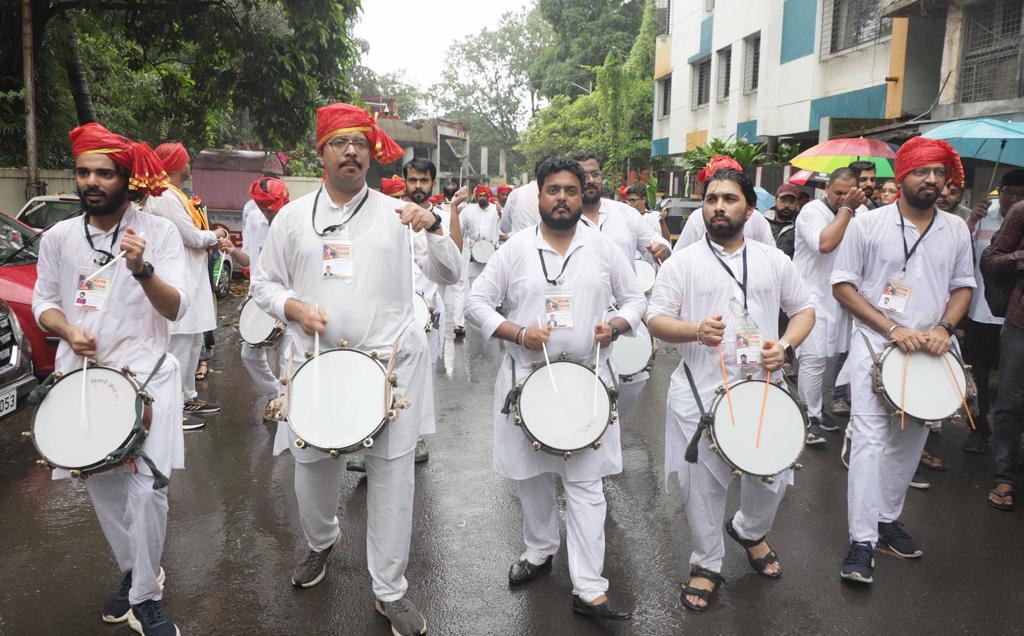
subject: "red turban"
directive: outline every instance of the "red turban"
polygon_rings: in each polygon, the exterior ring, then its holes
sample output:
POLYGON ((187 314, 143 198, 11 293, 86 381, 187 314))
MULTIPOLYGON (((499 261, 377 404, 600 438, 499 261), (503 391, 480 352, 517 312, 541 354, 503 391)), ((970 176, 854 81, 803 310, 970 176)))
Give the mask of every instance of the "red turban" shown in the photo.
POLYGON ((698 183, 703 184, 708 182, 713 174, 718 171, 724 169, 732 169, 739 172, 743 172, 743 167, 731 157, 725 156, 713 156, 706 166, 699 171, 697 177, 698 183))
POLYGON ((625 200, 627 196, 627 187, 622 185, 619 189, 619 191, 620 199, 625 200))
POLYGON ((434 195, 429 198, 429 202, 433 205, 439 205, 444 199, 444 195, 441 193, 439 193, 434 195))
POLYGON ((391 196, 398 197, 405 194, 406 188, 405 180, 402 177, 394 176, 391 178, 382 178, 381 183, 381 191, 385 194, 391 196))
POLYGON ((165 171, 169 174, 175 173, 182 169, 189 161, 189 156, 185 147, 179 143, 165 143, 155 147, 155 152, 160 159, 164 167, 165 171))
POLYGON ((479 183, 475 188, 473 192, 474 198, 482 194, 487 195, 489 198, 491 195, 491 191, 490 187, 483 183, 479 183))
POLYGON ((71 143, 73 160, 84 154, 105 154, 116 164, 128 169, 130 173, 128 187, 141 194, 158 196, 168 187, 169 180, 160 159, 146 143, 133 141, 111 132, 98 123, 89 123, 71 130, 69 136, 71 143))
POLYGON ((268 209, 276 213, 285 205, 289 202, 289 193, 284 182, 278 179, 269 177, 253 180, 250 186, 249 194, 253 201, 262 209, 268 209), (266 191, 261 186, 261 182, 265 185, 266 191))
POLYGON ((959 188, 963 188, 965 183, 964 173, 959 155, 953 147, 944 140, 916 137, 904 143, 896 153, 894 168, 896 183, 900 182, 913 170, 934 163, 941 163, 945 165, 947 176, 947 181, 959 188))
POLYGON ((502 184, 497 187, 497 195, 507 195, 511 193, 513 189, 512 187, 506 184, 502 184))
POLYGON ((405 151, 392 139, 376 126, 376 119, 365 110, 351 104, 335 103, 318 109, 316 131, 318 153, 322 150, 325 144, 337 135, 352 132, 362 132, 373 147, 373 155, 378 162, 384 164, 393 162, 403 157, 405 151))

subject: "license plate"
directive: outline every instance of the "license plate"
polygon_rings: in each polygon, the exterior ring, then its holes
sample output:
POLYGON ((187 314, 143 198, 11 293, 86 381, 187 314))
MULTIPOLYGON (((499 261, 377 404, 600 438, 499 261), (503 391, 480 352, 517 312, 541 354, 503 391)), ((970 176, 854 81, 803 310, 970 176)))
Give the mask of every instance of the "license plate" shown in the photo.
POLYGON ((17 406, 17 388, 13 388, 0 394, 0 417, 15 411, 17 406))

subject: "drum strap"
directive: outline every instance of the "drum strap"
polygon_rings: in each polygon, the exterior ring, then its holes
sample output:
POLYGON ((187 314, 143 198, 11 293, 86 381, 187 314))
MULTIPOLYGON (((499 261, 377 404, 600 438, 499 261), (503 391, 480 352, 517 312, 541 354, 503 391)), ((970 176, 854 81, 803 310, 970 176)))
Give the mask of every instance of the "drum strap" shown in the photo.
POLYGON ((500 412, 505 415, 510 414, 512 406, 518 399, 521 389, 516 383, 515 361, 510 355, 509 357, 511 366, 512 382, 512 388, 507 395, 503 406, 500 412))
POLYGON ((704 431, 711 423, 712 417, 705 409, 688 365, 684 362, 684 370, 690 387, 701 416, 696 432, 690 441, 685 452, 685 460, 689 463, 697 463, 699 452, 699 441, 704 431))
MULTIPOLYGON (((154 481, 153 486, 153 490, 159 490, 168 486, 169 480, 156 466, 152 459, 143 451, 141 446, 133 450, 124 452, 121 457, 114 455, 115 459, 125 462, 130 462, 137 458, 142 460, 150 470, 154 481)), ((161 367, 167 357, 166 351, 158 360, 139 390, 140 394, 144 391, 146 387, 161 367)), ((143 413, 145 406, 144 401, 140 399, 137 403, 136 408, 136 412, 137 422, 142 422, 144 417, 143 413)))
POLYGON ((879 367, 879 362, 878 358, 873 350, 870 342, 865 333, 862 330, 860 333, 863 339, 868 352, 872 360, 875 367, 879 367))

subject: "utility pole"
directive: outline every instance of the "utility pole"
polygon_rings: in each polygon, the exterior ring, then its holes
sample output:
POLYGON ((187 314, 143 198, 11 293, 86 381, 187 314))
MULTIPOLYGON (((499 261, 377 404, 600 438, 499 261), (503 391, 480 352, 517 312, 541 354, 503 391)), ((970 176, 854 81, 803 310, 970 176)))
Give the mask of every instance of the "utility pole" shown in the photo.
POLYGON ((22 30, 23 74, 25 89, 25 130, 27 173, 27 180, 25 192, 26 199, 43 194, 45 190, 44 185, 39 179, 35 110, 34 55, 32 13, 31 0, 22 0, 22 30))

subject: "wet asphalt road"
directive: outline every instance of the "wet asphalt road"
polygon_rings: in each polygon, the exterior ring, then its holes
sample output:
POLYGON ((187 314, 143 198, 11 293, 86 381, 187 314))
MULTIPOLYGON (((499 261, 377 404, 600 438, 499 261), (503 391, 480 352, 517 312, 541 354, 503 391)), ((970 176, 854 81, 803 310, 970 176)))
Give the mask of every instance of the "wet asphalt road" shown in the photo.
MULTIPOLYGON (((995 634, 1024 632, 1024 512, 1000 513, 984 505, 989 473, 989 457, 962 454, 963 428, 947 428, 936 446, 949 467, 945 474, 929 473, 931 491, 911 491, 902 521, 924 544, 926 555, 914 563, 878 554, 874 586, 856 588, 840 582, 838 571, 846 546, 846 473, 838 458, 840 433, 830 434, 828 445, 805 451, 796 484, 784 500, 770 541, 781 557, 786 575, 773 582, 751 572, 740 547, 727 540, 726 581, 712 611, 697 616, 679 605, 679 589, 689 554, 689 535, 677 488, 663 485, 664 396, 677 355, 662 351, 651 380, 623 431, 624 473, 605 480, 608 503, 606 568, 614 601, 635 611, 632 622, 603 625, 571 613, 569 579, 564 544, 551 574, 511 591, 505 573, 521 549, 520 513, 513 486, 494 472, 491 464, 492 386, 500 348, 472 333, 461 343, 446 342, 445 363, 435 377, 439 433, 428 440, 432 459, 418 468, 409 596, 426 614, 432 634, 655 634, 954 633, 995 634)), ((238 359, 239 339, 233 326, 219 329, 211 376, 200 392, 224 407, 204 431, 186 434, 186 470, 172 475, 169 525, 163 563, 168 575, 165 606, 184 634, 388 634, 387 623, 375 613, 365 559, 365 481, 350 473, 339 495, 343 537, 321 585, 297 592, 288 582, 293 566, 306 553, 296 516, 290 457, 271 457, 273 427, 259 421, 260 404, 238 359)), ((0 421, 0 634, 131 634, 126 624, 110 627, 99 620, 100 609, 121 579, 82 486, 50 481, 48 473, 34 467, 32 447, 18 438, 30 425, 29 410, 0 421)), ((221 302, 222 325, 232 320, 237 300, 221 302)), ((734 487, 728 514, 738 505, 734 487)))

